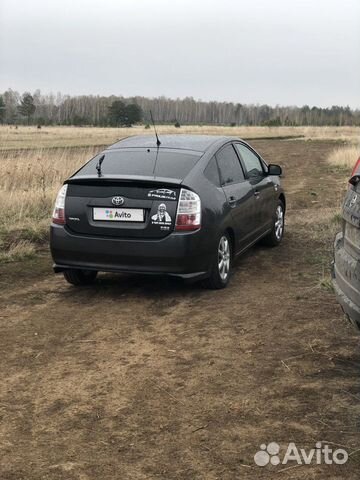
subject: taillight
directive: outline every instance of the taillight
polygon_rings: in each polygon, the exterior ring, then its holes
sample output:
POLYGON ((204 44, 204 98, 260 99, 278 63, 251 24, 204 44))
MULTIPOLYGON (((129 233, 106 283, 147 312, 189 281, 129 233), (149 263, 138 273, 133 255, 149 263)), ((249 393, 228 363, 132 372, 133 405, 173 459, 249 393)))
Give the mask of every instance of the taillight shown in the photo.
POLYGON ((57 196, 53 213, 52 218, 53 223, 63 225, 66 223, 65 216, 65 201, 68 184, 62 186, 57 196))
POLYGON ((176 222, 175 230, 180 231, 190 231, 199 229, 201 226, 201 201, 199 196, 195 193, 189 190, 182 188, 180 194, 177 211, 176 222))

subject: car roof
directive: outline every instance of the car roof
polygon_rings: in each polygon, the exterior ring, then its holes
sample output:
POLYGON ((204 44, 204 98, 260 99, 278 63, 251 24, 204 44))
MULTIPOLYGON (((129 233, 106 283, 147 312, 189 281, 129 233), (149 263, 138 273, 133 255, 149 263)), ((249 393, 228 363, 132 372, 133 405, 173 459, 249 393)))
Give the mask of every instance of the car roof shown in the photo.
MULTIPOLYGON (((160 134, 159 137, 161 144, 160 148, 171 148, 179 150, 189 150, 201 152, 205 152, 209 148, 216 143, 216 144, 235 139, 233 137, 209 135, 196 135, 180 134, 166 135, 160 134)), ((154 134, 150 135, 138 135, 127 137, 108 147, 108 149, 137 148, 156 148, 156 138, 154 134)))

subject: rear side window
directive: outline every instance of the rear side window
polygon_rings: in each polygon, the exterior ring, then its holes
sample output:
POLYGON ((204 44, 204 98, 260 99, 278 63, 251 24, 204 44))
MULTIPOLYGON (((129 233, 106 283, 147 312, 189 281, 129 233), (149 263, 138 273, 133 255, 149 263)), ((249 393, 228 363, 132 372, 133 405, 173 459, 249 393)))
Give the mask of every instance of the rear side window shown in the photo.
POLYGON ((96 166, 100 157, 105 153, 105 157, 102 164, 102 171, 103 175, 133 175, 156 176, 179 179, 183 179, 195 165, 202 154, 197 154, 185 152, 174 152, 160 148, 158 152, 156 148, 153 149, 146 149, 107 151, 100 154, 95 157, 77 172, 76 176, 93 175, 97 174, 96 166))
POLYGON ((264 173, 260 159, 248 148, 244 145, 240 144, 234 144, 240 156, 243 161, 248 174, 250 177, 262 175, 264 173))
POLYGON ((244 176, 241 165, 232 145, 227 145, 219 151, 216 155, 220 172, 221 179, 221 183, 223 186, 235 183, 239 183, 244 180, 244 176))
POLYGON ((204 174, 207 179, 212 183, 218 187, 220 187, 220 181, 218 168, 215 157, 213 157, 209 162, 207 166, 204 171, 204 174))

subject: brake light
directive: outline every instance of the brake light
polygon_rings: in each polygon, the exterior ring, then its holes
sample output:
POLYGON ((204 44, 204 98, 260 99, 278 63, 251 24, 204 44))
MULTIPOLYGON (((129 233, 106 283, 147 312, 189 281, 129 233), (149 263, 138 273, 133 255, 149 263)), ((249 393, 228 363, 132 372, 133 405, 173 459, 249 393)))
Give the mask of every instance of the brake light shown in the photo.
POLYGON ((178 204, 175 230, 180 231, 191 231, 199 229, 201 226, 201 201, 199 196, 195 193, 189 190, 182 188, 180 192, 179 202, 178 204))
POLYGON ((65 201, 68 184, 62 186, 57 196, 53 213, 52 218, 53 223, 63 225, 65 225, 66 222, 65 217, 65 201))

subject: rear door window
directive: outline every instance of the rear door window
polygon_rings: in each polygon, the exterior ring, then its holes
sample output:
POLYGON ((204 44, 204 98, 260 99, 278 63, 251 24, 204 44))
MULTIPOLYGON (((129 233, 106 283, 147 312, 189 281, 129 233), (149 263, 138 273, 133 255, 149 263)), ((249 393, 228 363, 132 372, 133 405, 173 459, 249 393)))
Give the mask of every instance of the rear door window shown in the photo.
POLYGON ((264 174, 264 169, 263 171, 262 163, 258 156, 247 147, 243 144, 237 143, 235 146, 244 164, 249 177, 259 176, 264 174))
POLYGON ((239 160, 234 150, 233 146, 229 144, 220 150, 216 155, 217 160, 220 172, 221 182, 222 186, 243 182, 244 178, 244 174, 239 160))

